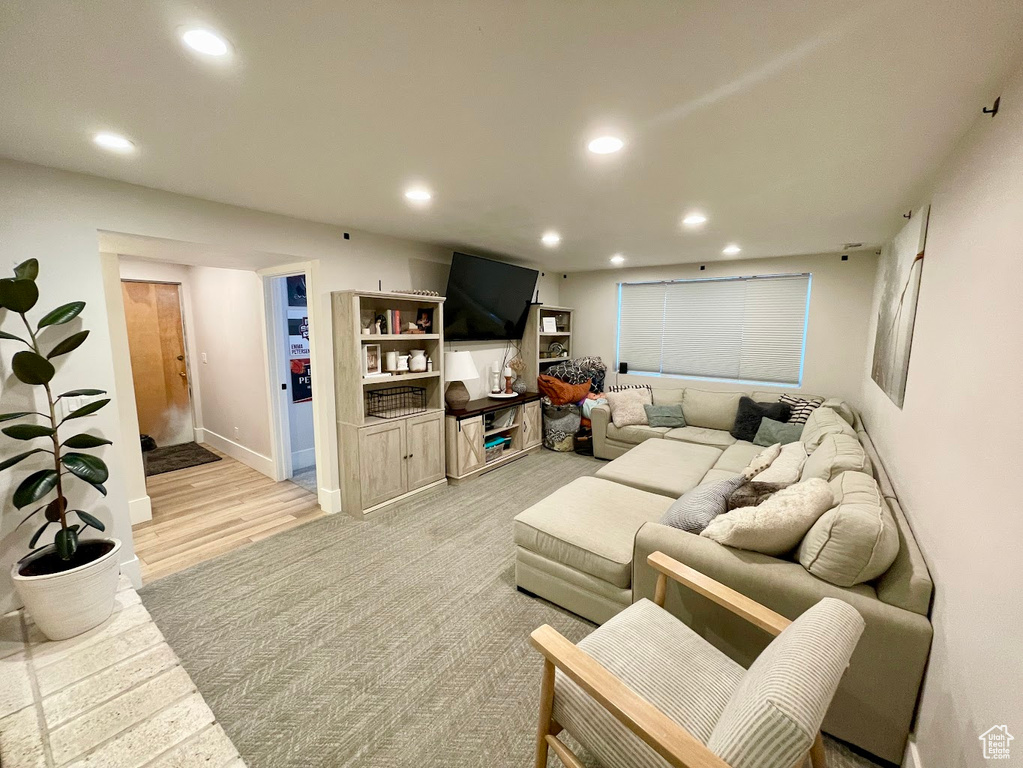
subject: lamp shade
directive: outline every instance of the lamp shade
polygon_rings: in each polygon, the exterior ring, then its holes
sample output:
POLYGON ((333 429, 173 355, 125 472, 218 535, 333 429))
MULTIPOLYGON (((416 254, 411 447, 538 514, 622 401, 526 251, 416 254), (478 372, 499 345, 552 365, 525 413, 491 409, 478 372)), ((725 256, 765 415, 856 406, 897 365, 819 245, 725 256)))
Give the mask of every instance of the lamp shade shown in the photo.
POLYGON ((478 372, 474 363, 470 352, 466 351, 446 351, 444 356, 445 378, 448 381, 462 381, 475 380, 479 378, 478 372))

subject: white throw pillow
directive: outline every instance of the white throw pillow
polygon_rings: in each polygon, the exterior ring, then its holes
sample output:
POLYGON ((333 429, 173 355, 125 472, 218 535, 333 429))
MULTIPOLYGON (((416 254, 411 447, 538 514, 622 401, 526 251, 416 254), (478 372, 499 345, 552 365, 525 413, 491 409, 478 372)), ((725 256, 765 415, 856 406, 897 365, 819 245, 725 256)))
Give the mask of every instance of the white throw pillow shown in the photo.
POLYGON ((649 388, 644 387, 624 390, 619 392, 607 392, 606 395, 611 412, 613 424, 618 428, 634 425, 644 425, 648 423, 644 405, 652 405, 652 394, 649 388))
POLYGON ((739 508, 715 518, 701 534, 724 545, 774 555, 782 555, 793 549, 822 514, 834 504, 832 490, 825 481, 816 478, 805 482, 792 485, 779 491, 758 506, 739 508))
POLYGON ((756 480, 763 483, 791 484, 798 481, 804 464, 807 460, 807 452, 802 442, 795 442, 781 446, 780 453, 767 469, 757 475, 756 480))
POLYGON ((781 444, 777 443, 766 448, 755 456, 741 474, 748 479, 751 479, 768 468, 778 457, 781 451, 781 444))
POLYGON ((894 518, 873 477, 864 473, 849 471, 838 475, 830 484, 837 505, 825 512, 813 525, 799 546, 798 557, 800 564, 815 576, 838 586, 847 587, 874 579, 883 574, 891 566, 899 552, 900 542, 894 518))

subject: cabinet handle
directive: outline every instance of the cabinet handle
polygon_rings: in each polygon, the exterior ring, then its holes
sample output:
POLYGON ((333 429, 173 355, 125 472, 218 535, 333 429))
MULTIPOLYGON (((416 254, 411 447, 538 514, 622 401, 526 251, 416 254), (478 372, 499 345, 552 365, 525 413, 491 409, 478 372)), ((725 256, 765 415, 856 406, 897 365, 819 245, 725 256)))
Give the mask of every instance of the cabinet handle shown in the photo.
POLYGON ((406 458, 412 458, 413 456, 413 454, 409 454, 406 458))

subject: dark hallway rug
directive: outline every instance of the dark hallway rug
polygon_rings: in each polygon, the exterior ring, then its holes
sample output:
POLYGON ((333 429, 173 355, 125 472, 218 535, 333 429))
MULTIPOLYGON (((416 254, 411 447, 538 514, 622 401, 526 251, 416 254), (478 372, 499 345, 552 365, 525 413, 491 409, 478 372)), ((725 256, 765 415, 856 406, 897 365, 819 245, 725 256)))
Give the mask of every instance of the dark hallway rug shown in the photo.
POLYGON ((220 461, 221 457, 204 448, 195 442, 161 447, 144 453, 146 476, 152 476, 190 467, 220 461))
MULTIPOLYGON (((574 478, 595 473, 604 463, 591 458, 542 451, 460 485, 437 488, 362 522, 339 514, 303 525, 155 582, 139 591, 144 603, 250 768, 407 768, 495 768, 532 766, 542 657, 529 645, 529 632, 546 622, 575 643, 593 630, 593 625, 544 601, 515 590, 512 517, 574 478)), ((866 767, 842 745, 826 740, 832 768, 866 767)))

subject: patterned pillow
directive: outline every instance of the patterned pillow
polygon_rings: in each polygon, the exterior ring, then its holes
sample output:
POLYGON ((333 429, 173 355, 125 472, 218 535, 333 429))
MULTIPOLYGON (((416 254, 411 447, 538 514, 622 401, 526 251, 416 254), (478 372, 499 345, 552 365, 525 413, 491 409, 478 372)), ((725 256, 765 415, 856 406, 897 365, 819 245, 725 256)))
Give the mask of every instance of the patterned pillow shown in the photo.
POLYGON ((611 417, 615 426, 619 428, 632 425, 647 425, 647 419, 644 406, 652 404, 652 389, 643 387, 619 392, 610 392, 606 394, 611 412, 611 417))
POLYGON ((607 392, 622 392, 635 389, 646 389, 652 392, 652 388, 650 385, 630 384, 624 385, 611 385, 607 387, 607 392))
POLYGON ((796 423, 800 424, 805 423, 810 414, 824 403, 824 399, 819 397, 813 397, 807 398, 784 394, 779 397, 779 402, 784 403, 790 406, 791 414, 787 423, 796 423))
POLYGON ((768 468, 775 459, 777 459, 781 452, 781 444, 777 443, 766 448, 754 457, 741 474, 748 479, 751 479, 768 468))
POLYGON ((762 482, 754 480, 738 488, 727 499, 727 512, 739 508, 757 506, 765 501, 778 491, 788 486, 788 484, 762 482))
POLYGON ((741 475, 723 480, 699 485, 684 494, 667 509, 659 523, 697 534, 701 533, 714 518, 727 511, 727 502, 731 494, 746 483, 746 478, 741 475))

